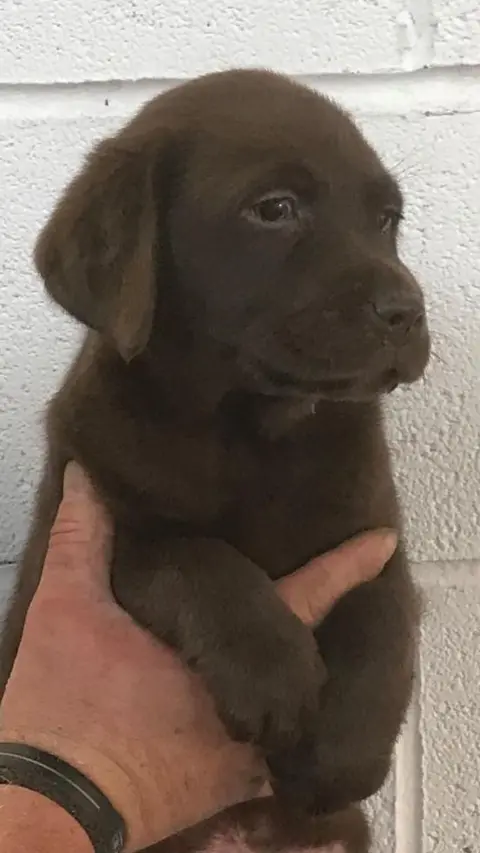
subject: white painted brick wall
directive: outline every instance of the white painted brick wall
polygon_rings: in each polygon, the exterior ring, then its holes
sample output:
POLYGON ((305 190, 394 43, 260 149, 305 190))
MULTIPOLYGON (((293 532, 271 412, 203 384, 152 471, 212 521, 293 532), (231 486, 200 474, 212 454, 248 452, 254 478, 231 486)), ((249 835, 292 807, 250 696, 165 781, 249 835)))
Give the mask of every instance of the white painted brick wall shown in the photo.
POLYGON ((383 796, 373 804, 380 853, 478 853, 480 849, 480 141, 480 6, 478 0, 339 0, 245 0, 236 7, 224 0, 75 0, 2 0, 0 7, 0 180, 3 221, 0 231, 0 564, 0 595, 5 594, 26 529, 33 485, 37 478, 41 449, 39 419, 43 404, 54 387, 75 343, 77 333, 63 316, 46 306, 29 262, 33 240, 56 195, 93 141, 123 122, 141 102, 172 81, 227 65, 266 65, 301 76, 334 95, 351 108, 403 182, 410 202, 405 252, 425 284, 430 305, 435 353, 428 380, 417 389, 395 395, 390 422, 418 577, 426 592, 427 606, 419 668, 418 694, 398 754, 398 763, 383 796))

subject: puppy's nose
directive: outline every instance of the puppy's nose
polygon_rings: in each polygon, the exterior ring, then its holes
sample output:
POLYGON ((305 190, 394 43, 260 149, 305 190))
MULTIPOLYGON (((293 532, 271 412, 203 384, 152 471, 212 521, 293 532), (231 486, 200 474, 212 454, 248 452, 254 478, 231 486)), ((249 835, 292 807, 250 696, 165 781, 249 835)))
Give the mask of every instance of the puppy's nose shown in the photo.
POLYGON ((379 298, 372 303, 372 307, 379 321, 395 335, 406 335, 414 329, 418 330, 423 326, 425 319, 425 311, 423 305, 417 300, 405 298, 395 300, 379 298))

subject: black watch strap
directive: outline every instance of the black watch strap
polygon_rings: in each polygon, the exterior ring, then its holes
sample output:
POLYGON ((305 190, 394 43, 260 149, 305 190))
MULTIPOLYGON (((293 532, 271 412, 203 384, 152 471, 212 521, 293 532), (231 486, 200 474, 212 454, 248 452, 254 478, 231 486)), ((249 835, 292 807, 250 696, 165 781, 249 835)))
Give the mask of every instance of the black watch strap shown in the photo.
POLYGON ((126 827, 123 819, 100 789, 79 771, 61 759, 49 753, 22 743, 0 743, 0 784, 10 784, 19 786, 43 795, 63 808, 80 824, 87 834, 96 853, 121 853, 125 845, 126 837, 126 827))

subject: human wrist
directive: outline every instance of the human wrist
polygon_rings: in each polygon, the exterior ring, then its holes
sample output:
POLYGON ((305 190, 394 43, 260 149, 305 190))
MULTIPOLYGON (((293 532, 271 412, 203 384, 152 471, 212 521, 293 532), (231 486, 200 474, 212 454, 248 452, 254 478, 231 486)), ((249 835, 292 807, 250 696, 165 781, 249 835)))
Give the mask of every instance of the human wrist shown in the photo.
POLYGON ((56 734, 21 730, 7 731, 0 729, 0 742, 12 744, 24 744, 41 750, 59 758, 78 771, 98 788, 124 820, 127 829, 128 849, 135 849, 137 840, 143 838, 145 833, 144 818, 138 793, 139 785, 134 783, 134 779, 125 768, 108 756, 85 744, 76 742, 56 734))
POLYGON ((26 789, 12 785, 0 785, 0 810, 1 814, 0 831, 0 848, 3 853, 29 853, 34 849, 36 853, 54 853, 68 849, 74 853, 92 853, 93 848, 85 831, 69 813, 42 795, 26 789))

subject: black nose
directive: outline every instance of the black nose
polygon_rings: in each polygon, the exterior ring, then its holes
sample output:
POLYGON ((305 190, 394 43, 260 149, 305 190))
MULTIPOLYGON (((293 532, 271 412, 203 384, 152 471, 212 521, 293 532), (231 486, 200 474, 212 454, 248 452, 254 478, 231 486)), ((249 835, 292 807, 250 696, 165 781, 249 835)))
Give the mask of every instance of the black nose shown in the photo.
POLYGON ((414 329, 419 329, 423 326, 425 319, 425 311, 423 306, 416 300, 401 299, 393 300, 383 300, 379 299, 372 303, 372 307, 377 317, 385 327, 388 327, 391 333, 397 335, 406 335, 414 329))

